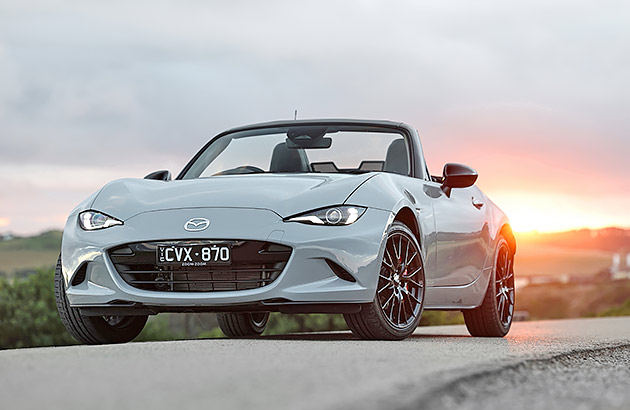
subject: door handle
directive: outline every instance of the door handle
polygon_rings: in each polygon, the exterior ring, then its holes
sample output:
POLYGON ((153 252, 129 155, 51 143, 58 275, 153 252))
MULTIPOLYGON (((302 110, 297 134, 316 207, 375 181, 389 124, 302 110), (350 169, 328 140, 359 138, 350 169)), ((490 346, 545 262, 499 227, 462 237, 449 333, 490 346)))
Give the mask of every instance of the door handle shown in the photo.
POLYGON ((477 209, 481 209, 484 205, 484 202, 481 200, 479 200, 474 197, 472 197, 472 201, 473 207, 474 205, 477 209))

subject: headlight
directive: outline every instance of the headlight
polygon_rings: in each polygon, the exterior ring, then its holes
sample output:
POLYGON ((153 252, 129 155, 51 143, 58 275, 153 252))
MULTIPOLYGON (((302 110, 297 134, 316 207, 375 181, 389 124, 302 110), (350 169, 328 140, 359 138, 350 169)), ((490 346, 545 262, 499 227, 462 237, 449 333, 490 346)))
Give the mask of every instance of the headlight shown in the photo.
POLYGON ((82 229, 90 231, 91 230, 105 229, 112 226, 119 225, 123 225, 122 221, 100 212, 88 210, 80 213, 79 216, 79 223, 82 229))
POLYGON ((284 221, 291 222, 299 222, 308 224, 319 225, 337 226, 342 225, 350 225, 360 218, 367 208, 362 207, 353 206, 337 206, 311 211, 288 218, 284 221))

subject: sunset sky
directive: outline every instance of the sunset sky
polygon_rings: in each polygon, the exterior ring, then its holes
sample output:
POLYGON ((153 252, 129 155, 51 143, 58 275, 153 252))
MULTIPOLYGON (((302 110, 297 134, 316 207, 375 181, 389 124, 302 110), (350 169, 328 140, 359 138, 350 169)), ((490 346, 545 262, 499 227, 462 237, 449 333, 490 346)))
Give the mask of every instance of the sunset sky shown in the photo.
POLYGON ((415 1, 222 2, 176 1, 49 2, 1 0, 0 5, 0 232, 28 234, 62 226, 69 212, 79 201, 114 178, 142 176, 159 168, 177 172, 211 136, 227 128, 254 122, 291 118, 296 107, 301 118, 344 117, 388 119, 407 122, 419 129, 431 172, 439 175, 444 162, 465 162, 480 171, 479 186, 511 217, 515 231, 548 231, 630 225, 630 3, 618 1, 446 1, 420 5, 415 1))

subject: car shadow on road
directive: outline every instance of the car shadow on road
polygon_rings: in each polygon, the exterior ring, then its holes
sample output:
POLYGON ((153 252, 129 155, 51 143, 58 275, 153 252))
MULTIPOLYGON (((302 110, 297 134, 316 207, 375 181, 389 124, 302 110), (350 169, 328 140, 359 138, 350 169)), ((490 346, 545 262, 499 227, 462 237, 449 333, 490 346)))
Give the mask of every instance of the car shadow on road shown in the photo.
MULTIPOLYGON (((301 340, 306 341, 344 341, 353 340, 358 342, 365 341, 358 338, 349 332, 319 332, 317 333, 297 333, 278 335, 266 335, 261 337, 260 340, 269 340, 280 341, 278 340, 295 341, 301 340)), ((472 338, 468 335, 457 334, 453 334, 414 334, 404 340, 442 339, 455 338, 472 338)))
POLYGON ((469 335, 455 334, 414 334, 407 338, 410 339, 425 339, 446 338, 470 338, 473 337, 469 335))
POLYGON ((262 340, 307 340, 328 341, 349 340, 356 339, 350 332, 321 332, 313 333, 309 332, 307 333, 293 333, 289 334, 269 335, 265 335, 260 338, 262 340))

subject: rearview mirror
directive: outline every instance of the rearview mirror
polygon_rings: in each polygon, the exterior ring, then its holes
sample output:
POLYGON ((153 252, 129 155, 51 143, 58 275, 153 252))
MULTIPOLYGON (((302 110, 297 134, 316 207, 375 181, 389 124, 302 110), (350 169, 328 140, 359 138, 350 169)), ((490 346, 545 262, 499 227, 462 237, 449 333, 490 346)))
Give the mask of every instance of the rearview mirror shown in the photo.
POLYGON ((149 174, 144 177, 144 179, 157 180, 166 181, 170 181, 171 179, 171 172, 167 170, 159 170, 161 171, 156 171, 149 174))
POLYGON ((288 149, 301 149, 305 148, 312 149, 326 149, 331 147, 332 143, 332 139, 328 137, 324 137, 316 140, 310 140, 306 139, 302 140, 296 139, 292 140, 288 138, 285 141, 288 149))
POLYGON ((465 188, 474 185, 478 177, 477 171, 467 165, 452 163, 447 163, 443 169, 443 177, 442 184, 443 188, 451 189, 452 188, 465 188))
POLYGON ((295 127, 288 130, 287 135, 286 144, 288 148, 293 149, 307 148, 314 149, 328 149, 332 144, 332 139, 325 136, 327 132, 327 127, 315 126, 305 127, 295 127))

